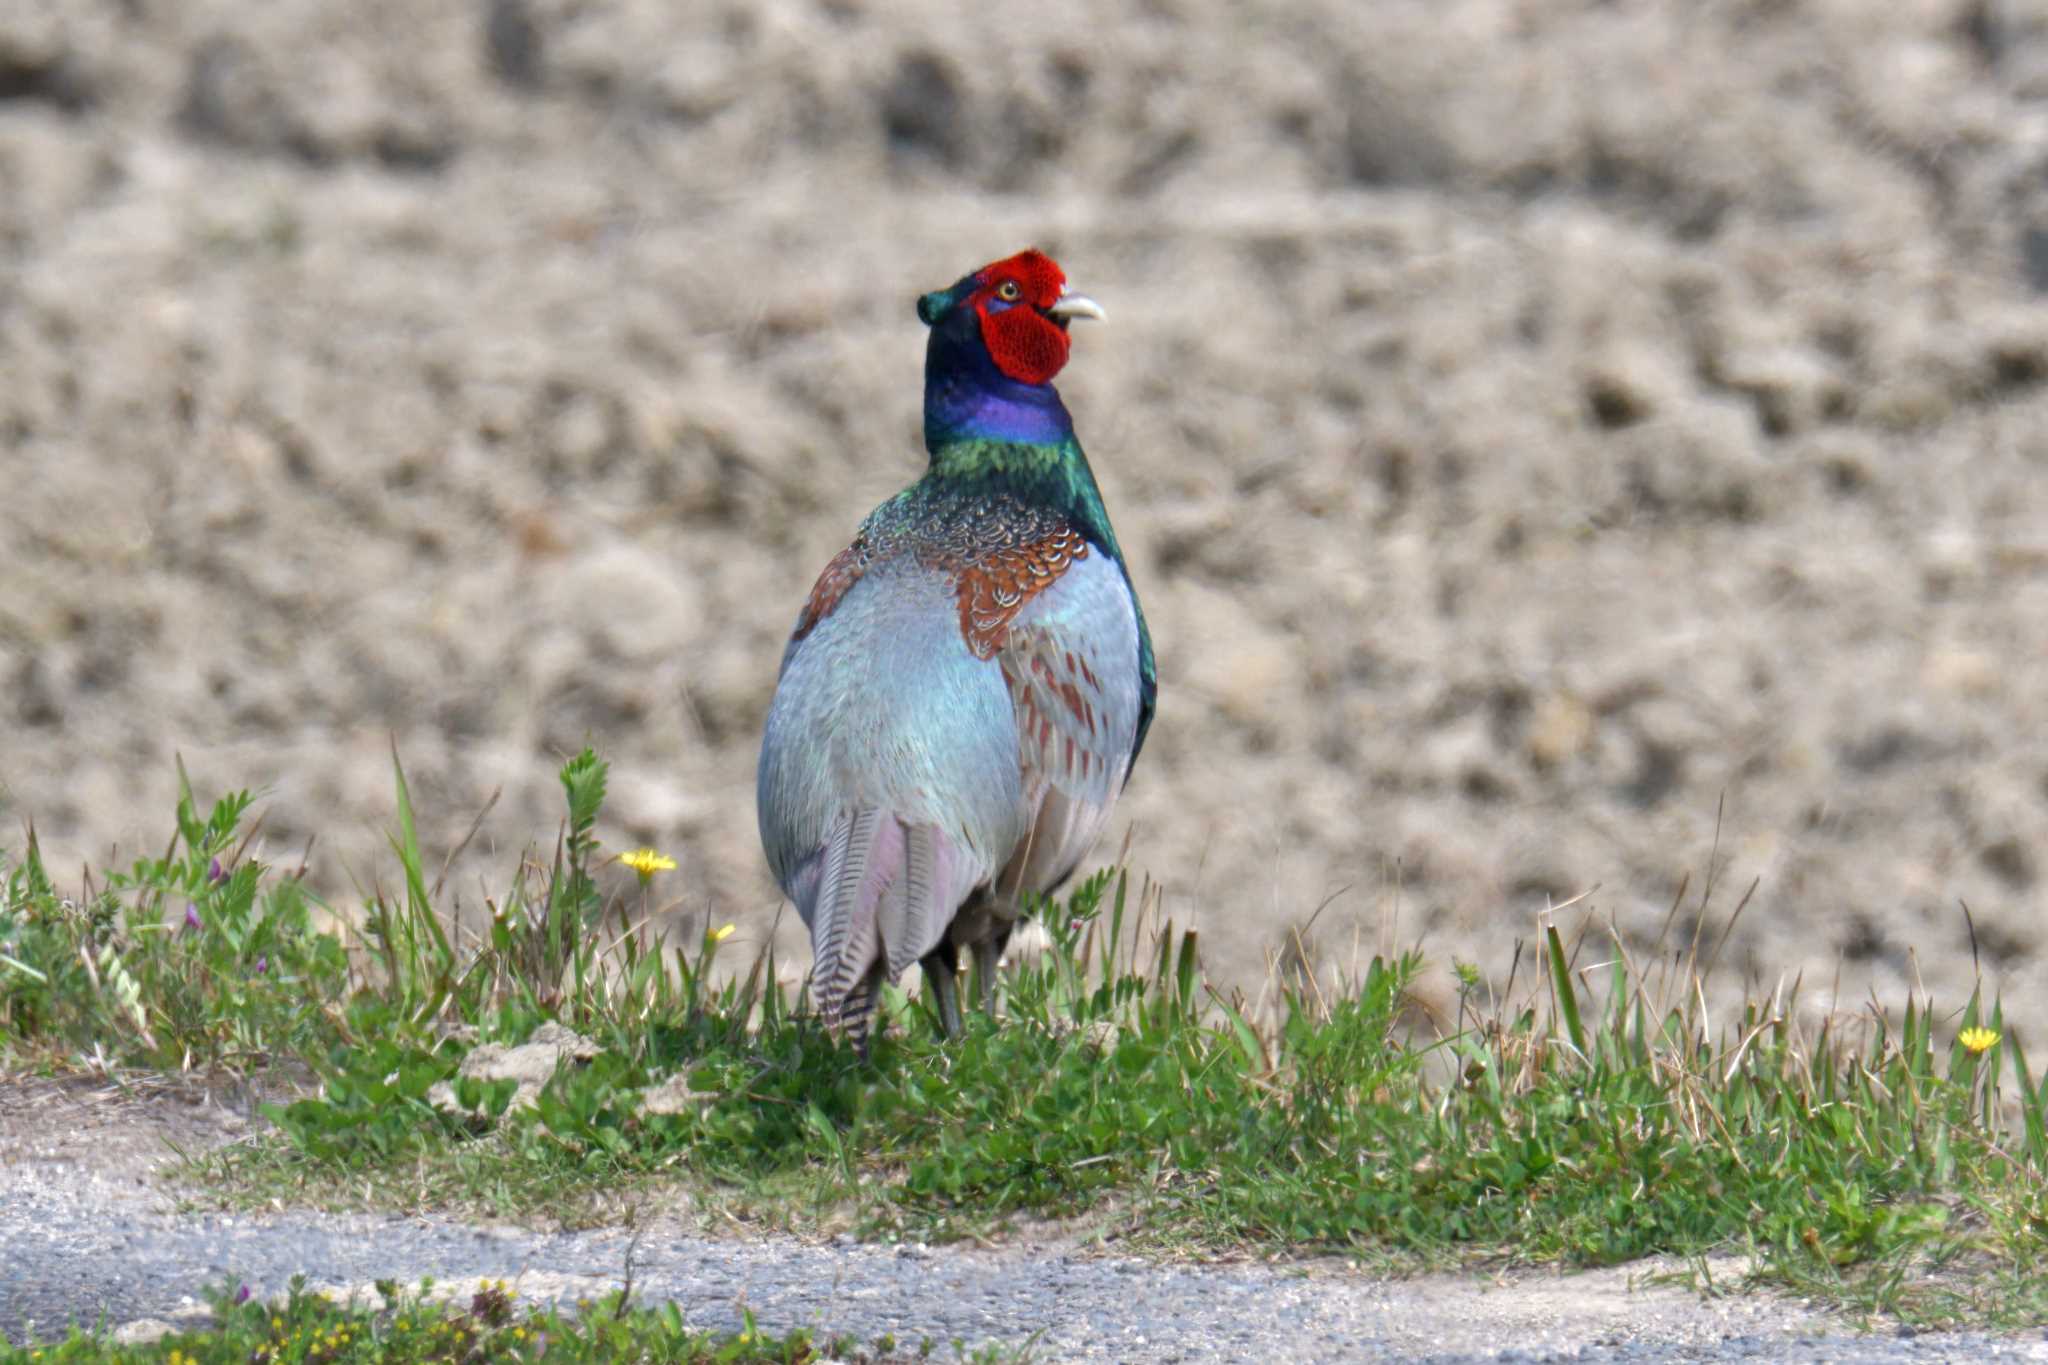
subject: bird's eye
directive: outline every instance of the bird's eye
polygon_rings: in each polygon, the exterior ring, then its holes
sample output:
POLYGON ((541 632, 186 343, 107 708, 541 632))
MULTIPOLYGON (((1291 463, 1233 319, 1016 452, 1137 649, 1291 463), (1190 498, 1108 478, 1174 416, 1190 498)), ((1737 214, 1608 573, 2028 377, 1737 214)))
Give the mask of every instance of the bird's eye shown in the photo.
POLYGON ((1005 301, 1013 302, 1021 298, 1021 290, 1016 281, 1006 279, 999 284, 996 292, 998 297, 1005 301))

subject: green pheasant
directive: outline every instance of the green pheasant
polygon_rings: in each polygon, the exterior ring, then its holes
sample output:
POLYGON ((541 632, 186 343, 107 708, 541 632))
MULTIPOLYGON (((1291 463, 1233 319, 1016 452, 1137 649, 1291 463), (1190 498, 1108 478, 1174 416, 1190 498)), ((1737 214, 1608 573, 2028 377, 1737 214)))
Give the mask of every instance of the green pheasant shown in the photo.
POLYGON ((1147 735, 1157 688, 1150 635, 1095 479, 1052 380, 1068 360, 1070 321, 1104 316, 1095 302, 1067 290, 1061 267, 1035 249, 992 264, 917 302, 928 329, 924 417, 929 466, 921 479, 874 510, 818 579, 787 646, 763 741, 757 788, 759 824, 770 867, 812 932, 812 999, 825 1022, 865 1050, 878 985, 919 961, 945 1031, 959 1035, 958 953, 971 949, 987 1002, 997 961, 1028 893, 1049 892, 1070 876, 1098 839, 1147 735))

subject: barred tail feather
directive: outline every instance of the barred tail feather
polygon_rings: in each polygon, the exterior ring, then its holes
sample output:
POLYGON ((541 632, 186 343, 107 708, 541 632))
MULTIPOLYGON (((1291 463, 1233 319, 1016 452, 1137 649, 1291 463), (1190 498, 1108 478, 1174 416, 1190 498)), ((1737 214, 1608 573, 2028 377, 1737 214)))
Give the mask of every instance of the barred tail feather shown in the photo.
POLYGON ((940 943, 967 888, 954 886, 953 875, 957 862, 950 842, 934 825, 922 824, 905 827, 905 860, 902 876, 896 881, 882 917, 883 935, 888 952, 888 971, 893 978, 940 943))
POLYGON ((812 997, 824 1022, 863 1044, 880 973, 892 979, 939 944, 958 906, 979 874, 956 855, 952 841, 933 824, 906 824, 888 812, 868 807, 840 817, 827 837, 815 882, 799 881, 798 891, 815 888, 811 905, 798 904, 811 928, 813 956, 812 997))
POLYGON ((828 1026, 840 1026, 848 1004, 866 1001, 862 987, 879 953, 880 937, 876 911, 893 850, 882 845, 900 841, 900 825, 884 812, 870 808, 840 817, 827 837, 814 903, 805 917, 810 923, 814 955, 812 985, 814 1000, 828 1026))

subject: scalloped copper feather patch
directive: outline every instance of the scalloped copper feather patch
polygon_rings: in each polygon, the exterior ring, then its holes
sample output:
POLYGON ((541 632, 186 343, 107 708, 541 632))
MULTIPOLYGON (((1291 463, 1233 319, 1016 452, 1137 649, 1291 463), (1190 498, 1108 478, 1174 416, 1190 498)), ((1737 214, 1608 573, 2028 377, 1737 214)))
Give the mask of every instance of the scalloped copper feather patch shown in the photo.
POLYGON ((1084 535, 1068 527, 1033 543, 996 549, 959 568, 956 589, 962 635, 973 654, 980 659, 991 659, 1005 646, 1013 618, 1037 595, 1058 579, 1070 565, 1086 557, 1090 550, 1084 535))

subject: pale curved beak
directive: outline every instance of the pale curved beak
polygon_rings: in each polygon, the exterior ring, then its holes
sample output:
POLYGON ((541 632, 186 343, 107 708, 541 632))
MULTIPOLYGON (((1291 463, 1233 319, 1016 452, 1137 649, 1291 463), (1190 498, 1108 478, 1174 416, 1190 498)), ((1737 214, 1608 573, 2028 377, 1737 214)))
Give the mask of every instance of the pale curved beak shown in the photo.
POLYGON ((1086 318, 1098 321, 1106 321, 1106 313, 1100 305, 1088 297, 1064 290, 1047 312, 1051 317, 1064 321, 1069 321, 1075 318, 1086 318))

